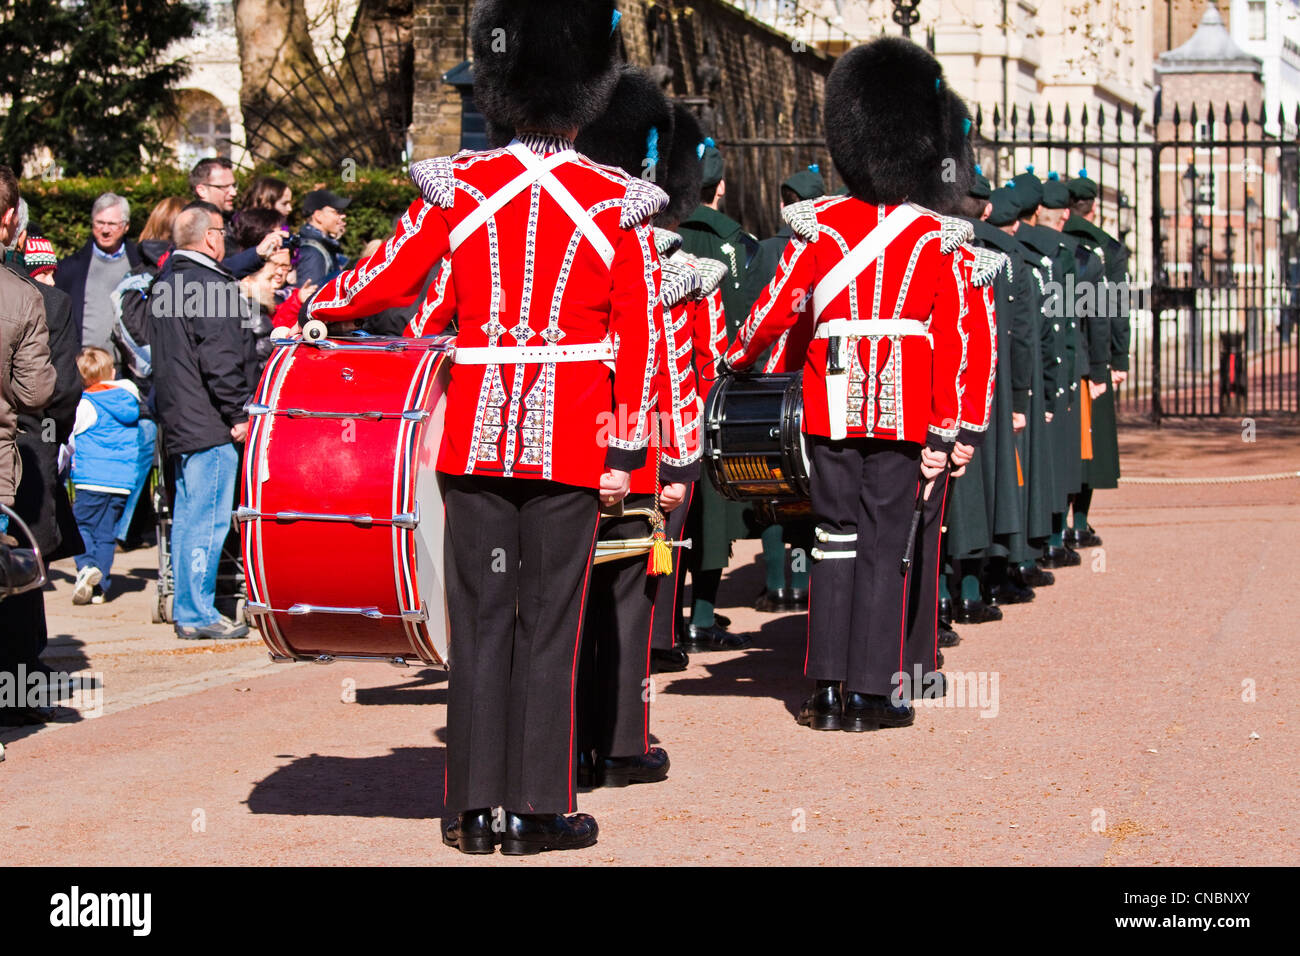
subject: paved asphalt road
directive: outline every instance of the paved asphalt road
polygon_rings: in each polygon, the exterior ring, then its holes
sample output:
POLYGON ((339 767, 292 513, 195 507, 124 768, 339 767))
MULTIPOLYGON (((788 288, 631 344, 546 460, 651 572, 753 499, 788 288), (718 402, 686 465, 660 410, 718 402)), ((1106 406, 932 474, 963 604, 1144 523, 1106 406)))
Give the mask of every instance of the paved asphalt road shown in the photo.
MULTIPOLYGON (((984 698, 920 711, 913 728, 866 734, 816 733, 796 726, 793 716, 803 695, 804 616, 759 615, 746 607, 763 583, 755 542, 740 542, 720 598, 736 629, 756 632, 752 650, 694 656, 686 673, 657 676, 651 729, 673 758, 667 782, 580 794, 579 805, 601 822, 601 842, 587 851, 518 859, 463 856, 439 844, 446 675, 377 665, 271 665, 256 639, 198 647, 174 640, 168 627, 148 624, 154 550, 118 556, 126 590, 104 607, 71 607, 69 562, 61 564, 47 599, 51 620, 50 666, 102 673, 104 715, 63 725, 0 731, 7 758, 0 766, 0 864, 439 864, 445 865, 664 864, 1295 864, 1300 748, 1294 545, 1300 526, 1300 480, 1215 485, 1131 485, 1098 494, 1091 518, 1105 544, 1027 605, 1008 608, 1004 622, 961 628, 963 644, 947 653, 949 676, 984 680, 984 698)), ((1133 476, 1244 475, 1300 469, 1298 433, 1261 419, 1250 443, 1236 424, 1124 431, 1125 472, 1133 476)))

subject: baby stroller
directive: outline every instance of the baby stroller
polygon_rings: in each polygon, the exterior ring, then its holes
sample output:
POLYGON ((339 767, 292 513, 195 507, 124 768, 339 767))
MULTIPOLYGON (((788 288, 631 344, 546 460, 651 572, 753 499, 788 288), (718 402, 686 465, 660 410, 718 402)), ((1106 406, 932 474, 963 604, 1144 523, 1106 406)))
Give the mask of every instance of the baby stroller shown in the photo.
MULTIPOLYGON (((163 436, 160 424, 155 450, 155 466, 152 476, 152 499, 157 517, 158 555, 158 575, 155 604, 152 611, 153 623, 174 623, 172 604, 175 589, 171 553, 171 531, 175 483, 174 469, 163 452, 163 436)), ((223 545, 217 574, 215 603, 218 611, 232 620, 252 624, 246 612, 247 596, 240 532, 232 512, 231 528, 223 545)), ((236 504, 240 488, 236 481, 236 504)))

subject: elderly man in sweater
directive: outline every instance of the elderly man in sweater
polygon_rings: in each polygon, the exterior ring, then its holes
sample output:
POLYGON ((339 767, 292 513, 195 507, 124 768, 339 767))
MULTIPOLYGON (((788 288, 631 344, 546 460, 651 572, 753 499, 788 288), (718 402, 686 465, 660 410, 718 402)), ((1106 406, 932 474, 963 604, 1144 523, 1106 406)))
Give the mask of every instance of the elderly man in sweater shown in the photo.
POLYGON ((137 245, 126 237, 129 226, 130 207, 127 199, 112 193, 104 193, 97 198, 92 207, 92 239, 75 253, 60 262, 55 277, 55 285, 72 298, 74 324, 80 335, 79 347, 90 346, 106 349, 117 358, 112 340, 116 317, 110 296, 120 280, 141 262, 137 245))

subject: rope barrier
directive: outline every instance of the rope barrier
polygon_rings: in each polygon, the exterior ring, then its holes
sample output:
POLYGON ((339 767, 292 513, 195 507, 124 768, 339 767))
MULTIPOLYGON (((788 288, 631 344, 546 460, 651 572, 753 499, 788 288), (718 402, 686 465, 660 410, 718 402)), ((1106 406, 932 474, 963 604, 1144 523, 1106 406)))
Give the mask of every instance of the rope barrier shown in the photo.
POLYGON ((1145 485, 1215 485, 1262 482, 1300 478, 1300 471, 1242 476, 1175 478, 1151 477, 1120 477, 1120 484, 1145 485))

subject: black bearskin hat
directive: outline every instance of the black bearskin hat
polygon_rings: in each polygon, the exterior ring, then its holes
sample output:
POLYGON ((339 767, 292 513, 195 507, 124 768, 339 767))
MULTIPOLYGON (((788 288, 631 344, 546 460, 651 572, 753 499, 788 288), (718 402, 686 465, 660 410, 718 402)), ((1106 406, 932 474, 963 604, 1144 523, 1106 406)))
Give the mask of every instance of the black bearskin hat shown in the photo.
POLYGON ((684 104, 675 101, 672 105, 674 119, 672 140, 668 149, 660 149, 661 156, 667 163, 666 174, 660 177, 659 185, 669 194, 669 204, 654 220, 655 224, 674 227, 687 218, 700 203, 702 176, 699 152, 704 140, 704 135, 695 114, 684 104))
POLYGON ((473 55, 474 101, 492 128, 522 131, 559 132, 587 125, 603 112, 617 77, 617 16, 613 0, 477 0, 473 8, 470 31, 473 55))
POLYGON ((650 74, 639 67, 625 66, 620 72, 616 86, 605 113, 583 129, 574 144, 578 150, 597 162, 622 168, 631 175, 653 182, 669 194, 670 204, 655 220, 660 224, 674 224, 686 218, 699 203, 701 177, 698 150, 703 138, 698 122, 686 106, 670 101, 650 74))
POLYGON ((941 144, 941 156, 921 186, 908 198, 920 205, 945 215, 959 215, 974 183, 974 151, 970 136, 972 122, 968 109, 960 97, 945 85, 943 91, 945 100, 941 144))
POLYGON ((599 163, 621 168, 631 175, 661 185, 667 166, 665 153, 671 144, 673 132, 673 112, 669 101, 656 82, 643 69, 625 65, 620 71, 613 93, 604 112, 580 132, 575 142, 578 151, 599 163))
POLYGON ((921 189, 940 163, 944 146, 943 126, 945 111, 942 70, 936 59, 920 46, 900 37, 883 37, 844 53, 837 61, 826 81, 824 115, 828 148, 835 165, 853 196, 870 203, 897 204, 921 189))

